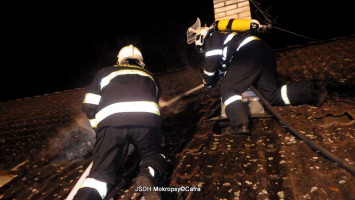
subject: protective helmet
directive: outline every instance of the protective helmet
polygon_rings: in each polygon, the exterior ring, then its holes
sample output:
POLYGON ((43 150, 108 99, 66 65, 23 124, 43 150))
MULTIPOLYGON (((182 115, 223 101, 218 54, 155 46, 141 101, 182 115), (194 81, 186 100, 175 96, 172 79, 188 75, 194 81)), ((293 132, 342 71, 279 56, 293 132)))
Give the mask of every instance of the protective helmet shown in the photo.
POLYGON ((204 40, 206 37, 210 29, 211 28, 205 27, 203 28, 201 28, 198 32, 196 36, 195 42, 195 46, 203 46, 204 42, 204 40))
POLYGON ((206 38, 211 29, 210 27, 201 27, 201 23, 199 18, 198 17, 195 23, 195 24, 188 28, 187 33, 187 43, 189 44, 193 44, 191 43, 195 42, 195 46, 203 46, 205 38, 206 38))
POLYGON ((116 62, 120 65, 125 64, 128 60, 133 59, 137 61, 140 66, 144 67, 145 65, 143 61, 143 59, 141 51, 136 47, 131 44, 130 45, 123 47, 119 52, 117 56, 118 61, 116 62))

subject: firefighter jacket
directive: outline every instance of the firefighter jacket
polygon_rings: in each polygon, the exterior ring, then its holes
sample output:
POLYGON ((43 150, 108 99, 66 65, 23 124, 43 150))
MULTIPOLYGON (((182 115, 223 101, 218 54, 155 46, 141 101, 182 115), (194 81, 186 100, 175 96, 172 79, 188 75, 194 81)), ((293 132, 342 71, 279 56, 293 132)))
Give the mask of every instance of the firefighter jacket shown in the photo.
POLYGON ((86 114, 92 127, 99 129, 107 126, 114 127, 128 125, 153 127, 160 128, 161 124, 160 112, 158 103, 160 95, 160 88, 153 76, 150 72, 136 65, 115 65, 101 69, 97 74, 92 84, 87 90, 83 104, 83 110, 86 114))
POLYGON ((227 69, 228 65, 239 49, 250 41, 260 39, 254 35, 252 31, 247 31, 238 33, 236 32, 227 32, 215 31, 210 34, 206 39, 205 44, 205 59, 203 73, 203 83, 206 85, 210 84, 213 81, 220 75, 224 73, 227 69))

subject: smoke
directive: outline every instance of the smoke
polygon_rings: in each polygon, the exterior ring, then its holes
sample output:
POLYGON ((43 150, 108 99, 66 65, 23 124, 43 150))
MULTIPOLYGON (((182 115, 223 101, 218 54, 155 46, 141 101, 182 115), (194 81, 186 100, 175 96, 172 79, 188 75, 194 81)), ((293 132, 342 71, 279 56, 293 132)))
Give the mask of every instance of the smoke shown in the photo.
POLYGON ((73 122, 69 126, 57 129, 57 134, 53 137, 49 139, 47 144, 47 148, 43 149, 41 153, 43 157, 49 157, 54 163, 58 163, 80 159, 85 159, 85 157, 89 156, 93 148, 95 141, 95 131, 91 127, 87 118, 83 112, 74 118, 73 122))

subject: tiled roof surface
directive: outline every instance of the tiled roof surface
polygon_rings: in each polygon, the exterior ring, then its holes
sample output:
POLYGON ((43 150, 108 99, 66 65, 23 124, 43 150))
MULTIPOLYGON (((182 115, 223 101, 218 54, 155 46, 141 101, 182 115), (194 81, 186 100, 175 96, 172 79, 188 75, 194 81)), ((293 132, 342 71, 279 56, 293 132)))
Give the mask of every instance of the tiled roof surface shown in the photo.
MULTIPOLYGON (((164 191, 163 196, 167 199, 342 199, 355 199, 355 180, 351 174, 311 149, 291 133, 274 118, 264 118, 254 119, 254 127, 251 135, 231 135, 228 128, 219 128, 212 122, 204 122, 202 120, 219 115, 219 98, 217 90, 202 89, 183 99, 177 104, 162 112, 164 121, 163 128, 166 144, 166 152, 169 158, 169 175, 166 186, 175 187, 198 187, 202 191, 172 193, 164 191)), ((81 111, 81 104, 85 88, 71 90, 0 103, 0 174, 3 178, 7 175, 16 177, 0 188, 0 199, 65 199, 73 186, 90 162, 90 152, 94 139, 94 135, 81 111)), ((278 51, 278 72, 282 82, 316 79, 323 79, 327 81, 330 95, 325 104, 318 108, 308 105, 276 107, 277 111, 310 139, 345 160, 349 164, 355 167, 355 129, 354 120, 355 116, 354 75, 354 37, 349 37, 278 51)), ((202 77, 198 69, 186 69, 181 71, 158 75, 157 78, 163 89, 163 98, 170 99, 200 84, 202 77)), ((116 199, 129 199, 129 189, 116 199)), ((133 199, 139 199, 141 195, 137 193, 133 199)))

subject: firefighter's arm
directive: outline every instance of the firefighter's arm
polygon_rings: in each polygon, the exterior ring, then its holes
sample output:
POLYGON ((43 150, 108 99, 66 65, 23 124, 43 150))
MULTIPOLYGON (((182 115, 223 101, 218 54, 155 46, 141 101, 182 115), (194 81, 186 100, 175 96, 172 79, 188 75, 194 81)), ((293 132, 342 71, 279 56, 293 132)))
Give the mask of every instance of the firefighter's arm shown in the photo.
POLYGON ((86 114, 87 118, 88 118, 90 123, 93 128, 96 128, 96 122, 95 118, 96 110, 99 100, 100 102, 101 96, 95 93, 87 92, 84 99, 82 108, 84 113, 86 114))
POLYGON ((206 52, 204 65, 203 72, 203 84, 208 88, 213 88, 216 84, 218 81, 218 71, 220 60, 220 55, 211 55, 206 52))
POLYGON ((216 75, 218 73, 214 72, 210 72, 205 70, 207 69, 204 69, 203 72, 203 84, 204 84, 206 88, 214 88, 217 82, 216 75))
POLYGON ((167 101, 163 100, 161 97, 161 87, 158 81, 156 79, 155 81, 155 85, 157 89, 157 93, 156 94, 158 95, 156 95, 159 107, 162 108, 166 107, 167 105, 167 101))
POLYGON ((203 70, 203 84, 208 88, 213 88, 216 84, 218 80, 217 81, 218 73, 218 69, 220 65, 221 60, 222 50, 218 41, 212 36, 205 41, 205 56, 203 70))
POLYGON ((95 118, 95 117, 97 110, 97 106, 99 105, 101 98, 98 77, 96 77, 93 82, 86 91, 85 97, 84 98, 82 108, 83 112, 86 114, 88 119, 89 119, 90 123, 93 128, 96 128, 97 124, 95 118))

